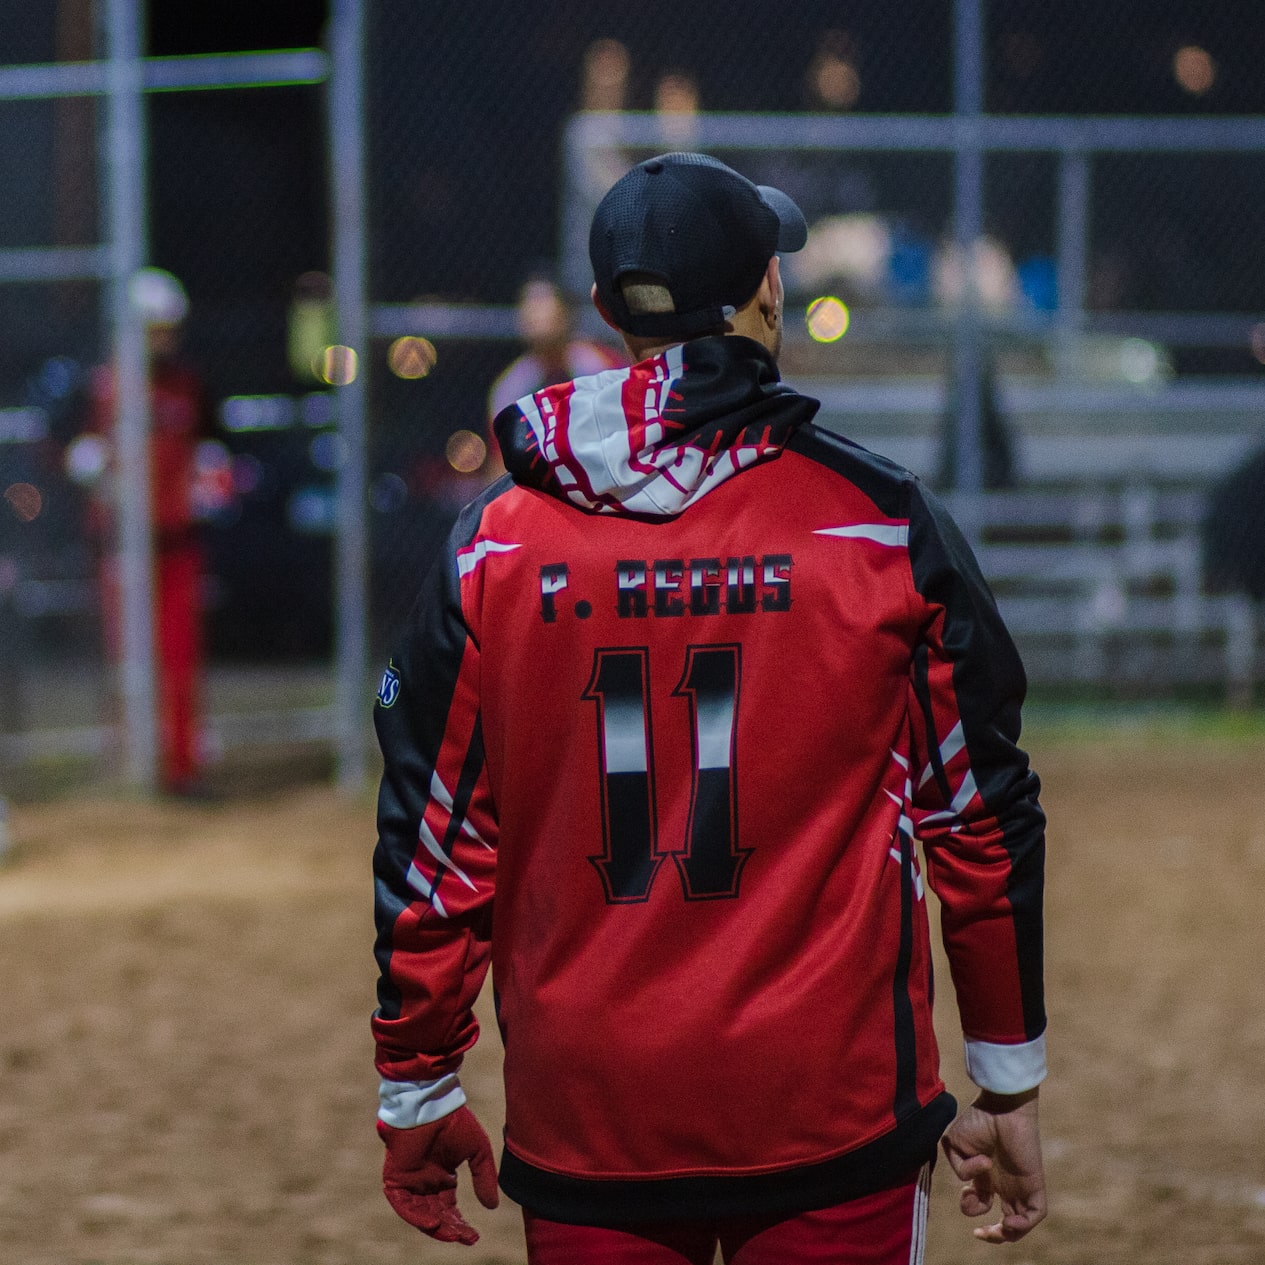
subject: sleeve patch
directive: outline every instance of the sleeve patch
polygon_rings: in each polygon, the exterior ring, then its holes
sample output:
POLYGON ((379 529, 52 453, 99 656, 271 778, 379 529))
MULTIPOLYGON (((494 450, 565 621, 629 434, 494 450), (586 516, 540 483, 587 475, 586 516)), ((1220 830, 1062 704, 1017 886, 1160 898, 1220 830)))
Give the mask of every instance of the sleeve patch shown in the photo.
POLYGON ((388 667, 384 670, 376 696, 377 703, 385 709, 392 707, 398 698, 401 684, 398 671, 390 661, 388 667))

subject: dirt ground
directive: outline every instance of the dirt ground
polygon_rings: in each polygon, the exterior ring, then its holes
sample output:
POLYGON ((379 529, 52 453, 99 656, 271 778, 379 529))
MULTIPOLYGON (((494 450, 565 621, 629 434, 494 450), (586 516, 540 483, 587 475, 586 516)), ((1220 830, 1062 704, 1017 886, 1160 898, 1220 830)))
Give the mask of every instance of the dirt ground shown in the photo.
MULTIPOLYGON (((299 788, 194 807, 81 797, 12 809, 13 853, 0 875, 0 1260, 6 1265, 392 1265, 415 1262, 505 1265, 523 1261, 518 1211, 506 1202, 493 1214, 464 1199, 484 1239, 473 1249, 433 1244, 396 1219, 380 1195, 368 1018, 373 986, 369 876, 372 797, 347 802, 325 788, 299 788)), ((1051 1076, 1041 1099, 1052 1200, 1051 1218, 1023 1243, 999 1250, 972 1241, 944 1164, 936 1172, 927 1260, 941 1265, 996 1260, 1015 1265, 1244 1265, 1265 1260, 1265 1011, 1259 974, 1265 955, 1259 888, 1265 877, 1265 739, 1108 733, 1092 742, 1037 730, 1028 735, 1051 821, 1048 913, 1051 1076)), ((489 1023, 463 1077, 474 1106, 494 1136, 501 1127, 496 1033, 489 1023)), ((942 1048, 951 1089, 966 1093, 947 973, 942 967, 942 1048)))

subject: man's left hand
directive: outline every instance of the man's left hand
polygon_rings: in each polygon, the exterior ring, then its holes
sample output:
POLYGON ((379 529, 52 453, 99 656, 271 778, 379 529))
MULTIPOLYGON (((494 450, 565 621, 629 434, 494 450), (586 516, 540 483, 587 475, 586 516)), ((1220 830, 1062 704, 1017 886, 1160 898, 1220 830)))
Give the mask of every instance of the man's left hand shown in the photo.
POLYGON ((376 1127, 387 1148, 383 1171, 384 1193, 398 1215, 424 1233, 440 1241, 471 1245, 478 1241, 478 1232, 464 1219, 456 1204, 457 1170, 463 1162, 469 1164, 475 1194, 484 1207, 495 1208, 499 1202, 495 1161, 487 1134, 466 1105, 436 1121, 406 1129, 397 1129, 379 1120, 376 1127))

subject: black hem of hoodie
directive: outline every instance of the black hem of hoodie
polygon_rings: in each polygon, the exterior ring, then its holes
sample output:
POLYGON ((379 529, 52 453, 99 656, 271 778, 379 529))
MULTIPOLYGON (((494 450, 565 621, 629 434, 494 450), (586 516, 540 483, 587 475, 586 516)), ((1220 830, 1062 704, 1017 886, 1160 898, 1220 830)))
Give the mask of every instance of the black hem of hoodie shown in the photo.
POLYGON ((833 1159, 815 1164, 751 1176, 702 1176, 638 1180, 583 1179, 551 1172, 522 1160, 505 1147, 500 1170, 500 1187, 508 1197, 541 1218, 567 1224, 614 1228, 642 1223, 754 1216, 793 1216, 868 1195, 908 1180, 925 1163, 934 1160, 940 1136, 957 1113, 956 1099, 945 1091, 880 1138, 833 1159))

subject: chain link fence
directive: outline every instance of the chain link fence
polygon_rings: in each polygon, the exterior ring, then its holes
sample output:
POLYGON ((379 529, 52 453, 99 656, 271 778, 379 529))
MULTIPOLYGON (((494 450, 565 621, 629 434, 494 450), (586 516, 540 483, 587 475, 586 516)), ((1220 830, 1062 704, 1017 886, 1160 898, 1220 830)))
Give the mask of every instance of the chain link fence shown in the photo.
POLYGON ((307 86, 158 94, 149 99, 152 258, 180 276, 191 296, 184 348, 202 373, 216 413, 214 437, 227 449, 233 488, 227 503, 210 514, 205 531, 210 563, 209 647, 215 660, 228 663, 329 662, 332 647, 331 552, 338 445, 333 395, 314 359, 334 338, 318 327, 312 348, 290 347, 290 327, 305 301, 321 303, 328 288, 329 248, 321 89, 307 86))
MULTIPOLYGON (((10 4, 0 78, 0 172, 7 189, 0 221, 0 661, 0 795, 36 785, 128 772, 135 697, 152 706, 161 775, 174 728, 191 733, 190 785, 232 747, 275 739, 328 738, 332 626, 330 581, 338 439, 330 386, 287 352, 301 278, 329 267, 322 55, 284 59, 151 58, 143 67, 142 128, 126 135, 133 162, 121 170, 111 109, 106 5, 68 0, 33 10, 10 4), (161 271, 133 275, 127 292, 139 322, 151 321, 150 485, 128 477, 120 408, 115 280, 121 246, 117 180, 144 190, 136 222, 137 262, 161 265, 161 271), (155 652, 138 690, 126 643, 137 634, 127 603, 129 555, 121 529, 138 501, 149 518, 151 615, 142 631, 155 652), (168 561, 195 540, 200 559, 189 600, 195 617, 172 632, 163 590, 185 582, 168 561), (169 288, 159 295, 145 289, 157 278, 169 288)), ((131 769, 141 783, 150 781, 143 756, 131 769)))
MULTIPOLYGON (((483 6, 476 24, 457 2, 417 7, 391 0, 369 10, 371 217, 370 296, 376 307, 375 328, 388 347, 409 336, 428 340, 426 376, 407 381, 394 376, 385 356, 374 356, 371 456, 375 585, 383 599, 375 610, 375 641, 387 642, 405 614, 427 552, 437 544, 455 510, 499 468, 494 450, 472 469, 461 469, 487 444, 489 401, 498 377, 527 347, 522 326, 535 309, 514 307, 531 282, 549 279, 561 289, 575 334, 618 356, 619 345, 587 306, 587 255, 564 228, 578 214, 586 232, 590 204, 639 154, 622 150, 585 155, 588 186, 578 202, 567 185, 564 140, 569 119, 587 111, 649 113, 663 124, 657 150, 694 146, 698 119, 712 111, 850 109, 858 103, 862 73, 872 110, 940 113, 951 109, 951 6, 923 3, 897 22, 880 3, 851 6, 849 30, 840 25, 838 5, 809 0, 786 19, 746 0, 727 6, 565 4, 541 11, 504 2, 483 6)), ((830 207, 850 172, 830 173, 819 160, 804 173, 830 207)), ((752 175, 779 176, 776 151, 746 164, 752 175)))
MULTIPOLYGON (((67 472, 62 455, 82 422, 82 403, 95 350, 101 345, 101 295, 96 279, 62 279, 100 240, 94 112, 90 100, 66 98, 0 100, 0 175, 7 191, 0 223, 0 247, 11 281, 0 290, 0 493, 0 731, 0 741, 15 742, 45 716, 56 726, 79 727, 96 723, 102 707, 103 644, 97 612, 92 553, 83 525, 87 497, 67 472)), ((34 61, 54 61, 60 41, 50 12, 17 24, 13 53, 34 61)), ((80 744, 99 748, 101 735, 81 736, 80 744)))
MULTIPOLYGON (((814 228, 809 248, 786 263, 792 317, 783 370, 823 404, 823 421, 912 468, 953 496, 1038 678, 1167 688, 1228 678, 1245 698, 1259 667, 1253 603, 1265 596, 1259 515, 1265 393, 1265 264, 1256 246, 1265 231, 1265 31, 1251 2, 1045 5, 1029 0, 802 1, 784 13, 751 1, 530 4, 335 0, 324 15, 334 25, 363 21, 364 144, 330 99, 324 53, 303 64, 163 57, 173 17, 144 64, 144 258, 179 277, 190 299, 183 349, 204 380, 217 448, 203 450, 213 494, 202 507, 211 753, 246 738, 356 734, 360 635, 372 661, 393 643, 427 562, 459 508, 499 469, 488 426, 491 401, 567 369, 545 345, 564 323, 589 360, 622 352, 587 304, 586 223, 597 198, 634 160, 665 149, 702 147, 798 198, 814 228), (330 187, 350 156, 364 159, 364 225, 331 213, 330 187), (366 526, 364 594, 358 588, 357 522, 366 526), (347 411, 364 407, 364 448, 347 411)), ((68 753, 97 763, 114 750, 128 694, 111 660, 100 565, 116 544, 94 527, 92 482, 68 455, 85 426, 94 375, 119 346, 113 230, 103 23, 126 0, 66 0, 33 9, 0 0, 8 19, 0 61, 0 329, 0 744, 8 777, 68 753)))
POLYGON ((1265 227, 1265 90, 1252 69, 1262 36, 1250 4, 1139 6, 1035 3, 799 4, 789 16, 755 5, 554 5, 548 19, 510 3, 483 6, 477 27, 458 5, 378 4, 370 12, 372 230, 370 292, 383 353, 400 338, 426 339, 426 376, 401 381, 379 353, 372 366, 375 583, 386 599, 375 612, 377 641, 404 617, 419 572, 453 511, 498 465, 458 472, 444 454, 467 433, 487 442, 488 397, 497 375, 526 345, 513 305, 525 279, 546 274, 561 285, 580 336, 608 345, 610 336, 587 308, 587 223, 597 199, 631 163, 664 149, 700 147, 798 198, 813 228, 808 249, 783 263, 798 324, 788 331, 784 373, 822 402, 825 423, 901 461, 955 497, 1038 678, 1167 690, 1194 681, 1230 682, 1235 698, 1248 696, 1257 658, 1252 612, 1236 597, 1259 524, 1241 512, 1219 537, 1214 528, 1221 483, 1265 442, 1261 257, 1251 247, 1265 227))

